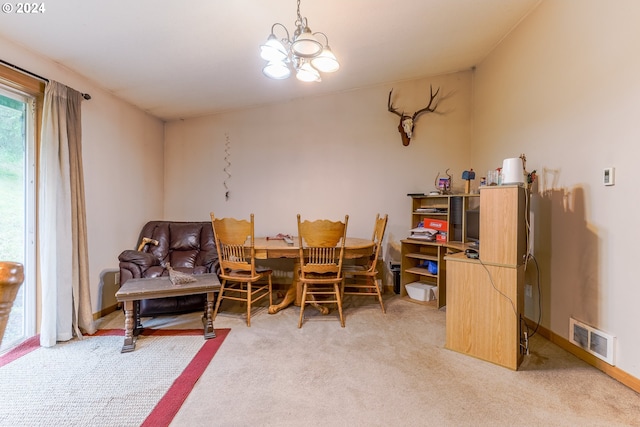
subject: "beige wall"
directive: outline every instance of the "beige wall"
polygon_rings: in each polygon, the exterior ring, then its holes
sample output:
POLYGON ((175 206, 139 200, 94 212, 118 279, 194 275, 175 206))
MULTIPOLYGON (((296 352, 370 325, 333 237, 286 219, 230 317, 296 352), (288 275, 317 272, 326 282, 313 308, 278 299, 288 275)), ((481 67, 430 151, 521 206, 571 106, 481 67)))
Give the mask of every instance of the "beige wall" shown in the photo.
MULTIPOLYGON (((542 284, 542 324, 567 339, 570 315, 617 337, 617 366, 636 377, 640 377, 640 342, 637 338, 637 309, 640 293, 635 266, 635 253, 640 231, 637 223, 638 191, 631 179, 637 168, 636 156, 639 152, 638 101, 640 97, 640 58, 637 53, 640 46, 640 3, 634 0, 610 2, 603 0, 546 0, 477 68, 474 78, 474 135, 472 149, 473 163, 483 170, 501 165, 502 159, 526 153, 528 170, 536 169, 541 177, 533 198, 534 253, 540 264, 542 284), (616 186, 603 187, 602 176, 604 167, 615 167, 616 186)), ((537 319, 536 303, 530 305, 528 316, 537 319)), ((533 265, 528 273, 528 282, 536 283, 533 265)))
POLYGON ((432 191, 436 175, 450 168, 456 184, 462 188, 461 171, 470 167, 468 149, 471 134, 469 109, 470 105, 471 75, 469 71, 459 73, 350 91, 334 95, 303 99, 225 114, 167 123, 165 133, 165 213, 168 218, 178 220, 204 220, 212 210, 219 216, 247 216, 253 212, 256 216, 257 235, 296 234, 296 213, 304 217, 340 219, 349 214, 349 235, 370 238, 376 213, 389 213, 388 242, 397 247, 399 239, 406 237, 410 224, 411 203, 406 193, 432 191), (403 146, 397 128, 399 118, 387 111, 387 98, 392 86, 394 105, 410 113, 428 104, 430 84, 451 95, 440 104, 444 115, 428 114, 417 119, 414 138, 408 147, 403 146), (229 140, 229 199, 225 201, 225 145, 227 135, 229 140))
POLYGON ((83 152, 91 290, 91 297, 94 312, 114 304, 113 289, 104 289, 101 279, 104 271, 118 268, 118 255, 124 248, 134 248, 138 234, 144 222, 152 218, 161 218, 163 214, 163 122, 122 101, 105 91, 93 82, 72 72, 61 66, 29 52, 5 40, 0 37, 0 51, 4 60, 42 76, 59 82, 92 96, 91 100, 83 102, 82 111, 83 152))

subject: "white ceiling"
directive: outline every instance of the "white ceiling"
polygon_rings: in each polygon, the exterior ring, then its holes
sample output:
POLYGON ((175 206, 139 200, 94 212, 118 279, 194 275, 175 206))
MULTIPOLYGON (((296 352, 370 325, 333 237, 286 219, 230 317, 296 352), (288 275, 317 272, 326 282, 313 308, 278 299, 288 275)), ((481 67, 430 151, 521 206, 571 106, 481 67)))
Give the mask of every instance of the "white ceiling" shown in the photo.
POLYGON ((77 72, 119 97, 164 120, 191 117, 397 81, 460 71, 477 64, 542 0, 301 0, 301 13, 312 30, 324 32, 341 65, 339 72, 324 75, 321 83, 301 83, 293 77, 282 81, 270 80, 262 75, 263 62, 259 56, 259 46, 266 41, 273 23, 280 22, 292 33, 296 14, 296 0, 200 0, 178 1, 140 0, 57 0, 44 2, 45 13, 25 15, 3 13, 0 19, 0 36, 10 40, 77 72))

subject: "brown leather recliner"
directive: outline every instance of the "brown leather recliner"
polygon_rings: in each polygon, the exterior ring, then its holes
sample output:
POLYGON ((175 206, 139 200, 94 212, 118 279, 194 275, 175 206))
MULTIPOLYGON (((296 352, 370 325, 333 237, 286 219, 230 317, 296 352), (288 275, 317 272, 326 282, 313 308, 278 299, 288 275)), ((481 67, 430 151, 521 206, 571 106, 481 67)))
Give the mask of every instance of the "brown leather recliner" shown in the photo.
MULTIPOLYGON (((139 246, 145 237, 154 241, 145 245, 141 250, 125 250, 119 255, 120 279, 121 285, 131 278, 149 278, 168 275, 167 262, 175 270, 185 273, 194 274, 219 273, 219 262, 211 222, 192 222, 150 221, 142 228, 138 240, 139 246)), ((206 302, 206 294, 141 300, 139 304, 139 316, 149 316, 179 313, 199 310, 203 310, 206 302)))

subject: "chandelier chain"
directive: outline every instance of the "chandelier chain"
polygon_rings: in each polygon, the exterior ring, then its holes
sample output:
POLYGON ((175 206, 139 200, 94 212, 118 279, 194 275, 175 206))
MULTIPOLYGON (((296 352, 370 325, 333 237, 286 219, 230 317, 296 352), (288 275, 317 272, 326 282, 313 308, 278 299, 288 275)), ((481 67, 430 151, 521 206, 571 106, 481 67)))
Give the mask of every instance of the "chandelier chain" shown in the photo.
POLYGON ((302 17, 300 11, 300 4, 301 0, 297 0, 297 18, 296 27, 298 23, 302 24, 302 17))

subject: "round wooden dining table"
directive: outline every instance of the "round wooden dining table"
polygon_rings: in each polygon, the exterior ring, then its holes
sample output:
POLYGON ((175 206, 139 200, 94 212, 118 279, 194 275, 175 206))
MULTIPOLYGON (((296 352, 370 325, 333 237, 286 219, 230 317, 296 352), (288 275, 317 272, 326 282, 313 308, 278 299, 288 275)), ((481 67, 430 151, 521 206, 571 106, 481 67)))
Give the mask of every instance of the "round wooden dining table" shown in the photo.
MULTIPOLYGON (((293 236, 290 244, 284 240, 265 237, 257 237, 254 241, 255 254, 257 259, 298 258, 299 258, 299 242, 297 236, 293 236)), ((345 241, 345 259, 354 259, 368 257, 373 253, 374 243, 371 239, 347 237, 345 241)), ((271 305, 268 310, 270 314, 274 314, 287 307, 295 302, 300 303, 297 298, 298 290, 298 265, 296 264, 294 271, 293 281, 287 290, 283 300, 278 304, 271 305)))

